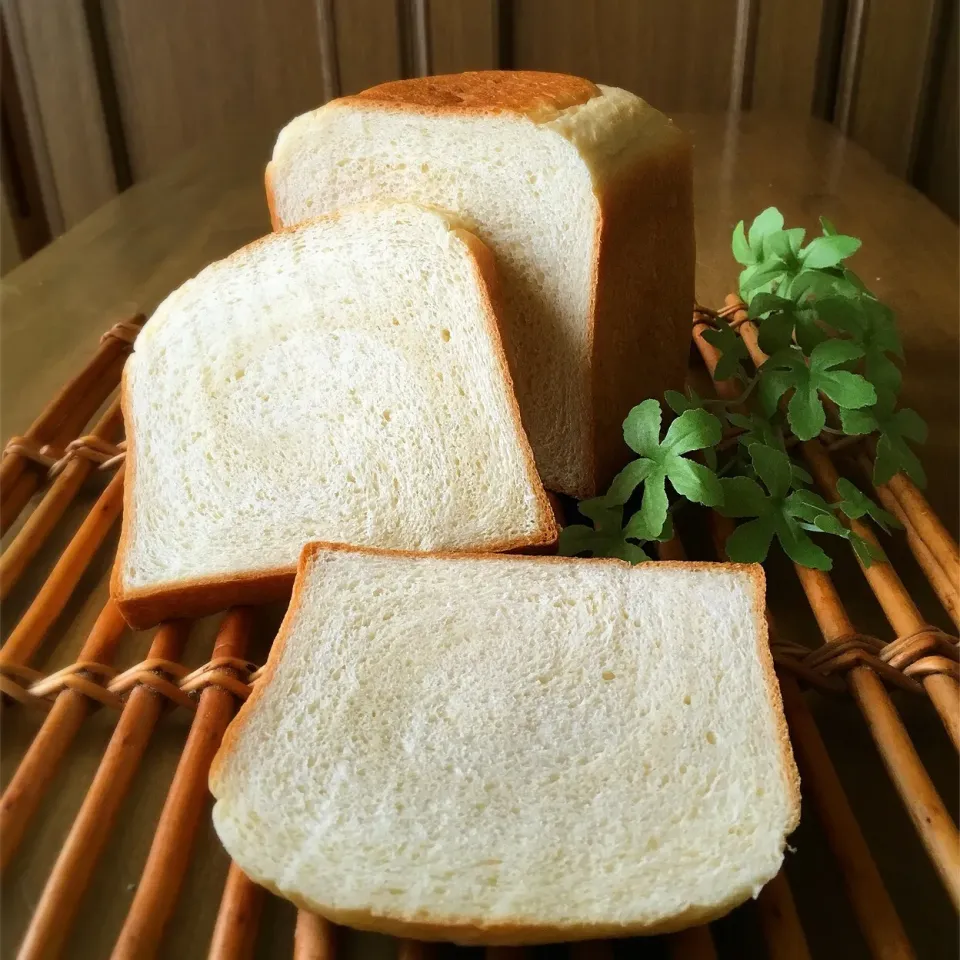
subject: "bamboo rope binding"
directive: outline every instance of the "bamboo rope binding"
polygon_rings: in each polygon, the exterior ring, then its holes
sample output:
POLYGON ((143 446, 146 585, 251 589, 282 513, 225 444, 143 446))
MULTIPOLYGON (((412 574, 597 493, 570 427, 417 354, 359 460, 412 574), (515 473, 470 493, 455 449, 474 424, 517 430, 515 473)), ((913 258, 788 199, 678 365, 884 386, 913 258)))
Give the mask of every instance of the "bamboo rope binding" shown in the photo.
POLYGON ((145 320, 141 314, 116 324, 102 336, 98 351, 85 368, 59 391, 22 437, 14 438, 5 450, 0 467, 0 533, 6 532, 40 484, 42 477, 37 471, 26 468, 37 459, 30 452, 38 457, 61 456, 59 451, 73 440, 117 385, 127 355, 145 320))

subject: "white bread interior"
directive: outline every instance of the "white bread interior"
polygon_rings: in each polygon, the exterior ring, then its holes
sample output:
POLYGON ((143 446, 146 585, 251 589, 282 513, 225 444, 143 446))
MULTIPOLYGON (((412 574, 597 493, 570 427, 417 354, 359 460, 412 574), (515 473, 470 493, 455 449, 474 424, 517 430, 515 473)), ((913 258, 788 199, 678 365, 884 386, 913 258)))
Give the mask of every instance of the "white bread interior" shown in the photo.
POLYGON ((651 563, 633 567, 616 560, 394 554, 315 544, 304 550, 292 601, 263 678, 228 730, 211 772, 215 827, 232 859, 253 879, 337 922, 403 936, 474 943, 527 943, 669 931, 716 917, 756 893, 780 869, 786 840, 800 816, 798 783, 767 643, 761 568, 724 564, 651 563))
MULTIPOLYGON (((372 199, 412 200, 457 212, 495 253, 505 299, 504 339, 525 426, 546 488, 587 497, 605 485, 622 463, 622 444, 605 442, 605 433, 620 441, 620 423, 634 402, 683 385, 693 294, 694 251, 689 143, 676 126, 637 96, 617 88, 589 86, 595 95, 560 109, 533 97, 527 110, 499 109, 490 73, 466 74, 463 83, 493 90, 488 112, 441 110, 356 98, 334 101, 289 123, 278 138, 266 179, 275 223, 284 227, 343 206, 372 199)), ((393 91, 441 82, 447 77, 383 85, 393 91)))
POLYGON ((113 590, 123 607, 146 595, 170 596, 169 614, 186 615, 174 601, 190 588, 211 587, 199 604, 222 609, 224 596, 215 586, 286 571, 290 587, 301 547, 315 538, 411 549, 502 549, 552 541, 556 528, 519 421, 492 310, 488 251, 447 217, 413 205, 352 210, 291 231, 274 234, 205 269, 164 301, 141 333, 125 370, 124 405, 129 444, 123 532, 113 590))

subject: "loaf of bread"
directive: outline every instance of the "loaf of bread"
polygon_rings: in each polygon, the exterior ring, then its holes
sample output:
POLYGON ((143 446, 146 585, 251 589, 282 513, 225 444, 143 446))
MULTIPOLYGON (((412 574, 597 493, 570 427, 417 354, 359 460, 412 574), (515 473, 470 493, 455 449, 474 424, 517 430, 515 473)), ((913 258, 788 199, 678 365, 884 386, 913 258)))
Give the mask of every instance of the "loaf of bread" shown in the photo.
POLYGON ((235 604, 278 598, 290 589, 302 545, 316 539, 413 549, 499 550, 552 542, 557 531, 520 420, 495 320, 492 258, 484 245, 445 215, 410 205, 358 209, 325 218, 297 230, 273 234, 207 268, 165 300, 140 334, 124 374, 122 393, 128 441, 123 529, 111 589, 125 617, 138 628, 168 617, 196 617, 235 604))
POLYGON ((584 560, 496 555, 411 554, 312 544, 301 557, 293 599, 261 680, 228 729, 211 771, 215 827, 230 856, 249 877, 335 922, 406 937, 488 944, 517 944, 671 931, 715 918, 756 893, 780 868, 787 837, 799 820, 798 784, 767 641, 762 570, 757 566, 584 560))
POLYGON ((629 92, 558 74, 492 71, 391 82, 330 103, 291 122, 280 134, 265 179, 275 227, 288 226, 353 203, 375 199, 409 200, 448 209, 464 217, 495 254, 505 299, 504 340, 523 419, 546 488, 583 497, 603 489, 628 456, 619 427, 632 405, 647 397, 660 397, 666 388, 681 389, 686 368, 694 290, 694 244, 690 148, 686 137, 666 117, 629 92))

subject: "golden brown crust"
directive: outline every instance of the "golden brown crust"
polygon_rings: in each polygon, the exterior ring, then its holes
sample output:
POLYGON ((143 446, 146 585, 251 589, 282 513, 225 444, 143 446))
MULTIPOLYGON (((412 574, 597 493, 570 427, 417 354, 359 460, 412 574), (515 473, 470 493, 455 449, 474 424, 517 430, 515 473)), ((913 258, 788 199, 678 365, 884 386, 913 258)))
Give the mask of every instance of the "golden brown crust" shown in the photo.
POLYGON ((266 166, 264 173, 264 182, 267 204, 270 217, 271 228, 274 232, 281 230, 283 226, 280 221, 276 212, 275 193, 273 186, 273 164, 271 160, 266 166))
MULTIPOLYGON (((266 568, 237 575, 221 575, 194 579, 138 590, 124 588, 122 572, 129 540, 129 520, 133 508, 135 432, 131 428, 128 378, 124 372, 121 385, 121 407, 128 430, 122 530, 110 583, 110 594, 127 623, 134 629, 144 629, 166 619, 203 617, 237 604, 250 605, 284 599, 290 593, 297 567, 266 568)), ((505 381, 509 406, 530 484, 535 493, 538 509, 538 528, 528 536, 510 537, 493 541, 478 548, 484 552, 547 548, 557 541, 558 529, 554 514, 536 469, 532 451, 522 423, 500 334, 497 308, 499 298, 493 255, 481 241, 465 230, 450 228, 463 241, 480 285, 485 320, 495 361, 505 381)), ((268 235, 242 247, 219 264, 246 255, 273 235, 268 235)), ((341 218, 343 210, 316 219, 333 221, 341 218)), ((280 229, 281 233, 294 232, 306 225, 280 229)), ((268 164, 266 178, 269 194, 271 174, 268 164)))
POLYGON ((719 919, 749 899, 753 893, 752 889, 742 889, 721 904, 706 907, 692 906, 672 917, 652 924, 592 924, 542 925, 516 918, 489 925, 470 917, 430 918, 389 916, 358 910, 343 910, 316 903, 295 893, 286 892, 273 883, 248 874, 253 881, 276 895, 289 900, 298 907, 324 917, 337 925, 411 940, 452 942, 466 946, 528 946, 576 941, 670 934, 719 919))
POLYGON ((507 387, 507 398, 510 412, 521 446, 528 479, 535 493, 539 510, 538 532, 533 540, 500 549, 514 549, 546 547, 557 541, 559 531, 555 515, 537 470, 531 444, 522 423, 521 414, 502 341, 499 318, 503 312, 503 307, 493 254, 487 246, 474 235, 463 229, 457 228, 453 231, 465 244, 471 256, 481 292, 484 314, 495 359, 507 387))
MULTIPOLYGON (((344 910, 314 902, 250 873, 251 879, 278 895, 337 924, 403 938, 436 941, 452 941, 467 945, 528 945, 579 940, 671 933, 719 918, 754 895, 752 888, 744 888, 722 903, 709 906, 691 906, 682 913, 653 924, 598 925, 544 925, 518 918, 487 925, 476 918, 454 916, 446 917, 382 915, 370 911, 344 910)), ((320 542, 308 543, 301 553, 291 603, 271 650, 260 681, 225 732, 210 771, 210 790, 216 798, 220 771, 259 698, 263 696, 275 674, 303 596, 306 567, 319 552, 338 552, 417 559, 463 559, 499 562, 540 562, 566 564, 599 564, 632 566, 625 561, 614 558, 533 557, 504 554, 478 554, 450 552, 423 553, 320 542)), ((799 794, 797 778, 779 700, 779 691, 766 638, 764 611, 765 577, 761 566, 750 564, 686 561, 653 561, 643 566, 674 567, 712 571, 731 570, 747 573, 756 585, 755 610, 758 617, 759 651, 784 748, 785 773, 797 810, 788 832, 794 828, 799 817, 799 794)))
POLYGON ((425 77, 387 82, 342 99, 340 103, 356 102, 368 106, 379 106, 395 109, 408 109, 427 114, 492 114, 507 112, 530 116, 553 114, 582 103, 600 94, 599 87, 586 79, 563 74, 533 71, 505 71, 491 70, 425 77))
POLYGON ((651 396, 660 400, 667 389, 682 390, 688 363, 695 260, 691 149, 688 140, 678 134, 674 148, 653 155, 643 154, 636 164, 598 188, 599 221, 596 234, 590 328, 593 427, 594 487, 581 494, 591 496, 603 490, 633 455, 622 439, 622 423, 632 406, 651 396))
POLYGON ((791 801, 790 821, 784 831, 788 835, 793 832, 799 823, 801 810, 800 776, 795 762, 783 705, 782 695, 770 647, 769 628, 766 610, 765 573, 761 564, 753 564, 751 573, 757 586, 754 614, 757 626, 758 642, 758 657, 763 673, 772 714, 781 748, 782 770, 788 795, 791 801))

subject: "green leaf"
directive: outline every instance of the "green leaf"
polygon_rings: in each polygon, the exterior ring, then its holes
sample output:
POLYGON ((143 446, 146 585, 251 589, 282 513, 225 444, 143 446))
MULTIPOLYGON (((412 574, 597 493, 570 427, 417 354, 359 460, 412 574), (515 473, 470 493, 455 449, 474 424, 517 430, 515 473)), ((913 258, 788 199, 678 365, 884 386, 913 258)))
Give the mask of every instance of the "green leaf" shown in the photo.
POLYGON ((823 234, 826 236, 832 236, 837 234, 837 230, 831 221, 825 217, 822 216, 819 218, 823 234))
POLYGON ((797 384, 787 406, 788 421, 795 436, 803 442, 819 435, 826 423, 825 411, 815 385, 810 378, 804 383, 797 384))
MULTIPOLYGON (((788 515, 812 524, 822 517, 827 517, 834 522, 838 523, 828 503, 818 494, 813 491, 803 489, 793 491, 784 501, 784 512, 788 515)), ((843 530, 841 525, 841 535, 843 530)))
POLYGON ((843 280, 828 270, 810 269, 805 267, 795 274, 789 286, 778 291, 782 295, 790 298, 797 304, 805 304, 837 292, 837 285, 843 280))
POLYGON ((773 498, 778 500, 784 498, 789 490, 791 481, 790 459, 787 455, 778 449, 760 444, 752 444, 748 451, 755 470, 773 498))
POLYGON ((681 393, 671 390, 665 391, 665 399, 673 412, 679 415, 687 410, 704 409, 705 402, 692 387, 687 386, 686 393, 681 393))
POLYGON ((667 476, 677 493, 689 500, 709 506, 715 506, 723 500, 723 493, 718 478, 708 467, 694 461, 682 458, 678 458, 671 463, 667 476))
POLYGON ((580 524, 569 525, 561 531, 558 543, 559 553, 564 556, 576 556, 587 552, 596 557, 615 557, 635 563, 650 559, 641 548, 627 539, 630 535, 629 527, 622 528, 622 507, 610 507, 602 497, 584 501, 579 506, 580 512, 594 521, 595 528, 580 524))
POLYGON ((761 291, 765 287, 769 287, 782 278, 786 271, 786 265, 778 258, 744 269, 740 274, 739 286, 741 297, 749 303, 751 299, 751 295, 761 291))
POLYGON ((840 409, 841 427, 845 434, 852 436, 869 434, 878 429, 878 424, 874 416, 869 410, 851 409, 840 409))
POLYGON ((836 234, 817 237, 801 252, 800 256, 805 268, 815 268, 820 269, 837 265, 843 260, 852 255, 860 248, 861 242, 856 238, 836 234))
POLYGON ((828 340, 812 351, 810 357, 810 367, 812 372, 820 372, 863 357, 864 351, 862 347, 850 341, 844 340, 828 340))
POLYGON ((736 261, 744 265, 750 265, 756 263, 756 255, 750 246, 745 235, 744 223, 741 219, 734 230, 732 238, 732 249, 733 255, 736 261))
POLYGON ((657 471, 649 476, 645 482, 642 503, 638 514, 640 523, 651 539, 656 538, 662 532, 668 513, 668 501, 665 489, 665 475, 663 471, 657 471))
POLYGON ((727 418, 732 425, 744 431, 738 438, 739 443, 747 447, 752 443, 757 442, 775 446, 782 446, 782 438, 769 419, 756 414, 740 414, 732 411, 727 413, 727 418))
POLYGON ((919 459, 906 443, 902 435, 885 433, 878 440, 873 479, 875 484, 887 483, 897 472, 905 472, 921 489, 926 486, 927 480, 925 472, 919 459))
POLYGON ((782 230, 784 223, 783 215, 774 207, 768 207, 757 216, 750 227, 748 236, 751 249, 758 255, 761 251, 764 238, 771 233, 782 230))
POLYGON ((898 393, 902 382, 902 375, 897 365, 883 352, 870 348, 865 359, 865 377, 874 387, 877 392, 898 393))
POLYGON ((848 539, 858 559, 864 567, 869 568, 874 561, 884 561, 887 559, 883 550, 875 543, 857 534, 851 532, 847 539, 848 539))
POLYGON ((777 410, 780 399, 793 384, 794 379, 790 371, 776 369, 770 366, 768 360, 760 369, 761 378, 758 387, 758 398, 762 412, 768 417, 772 417, 777 410))
POLYGON ((642 456, 649 456, 652 451, 658 449, 661 424, 662 420, 662 412, 659 402, 654 399, 648 399, 631 409, 623 425, 623 432, 625 441, 629 447, 642 456))
POLYGON ((605 497, 597 497, 582 501, 578 505, 579 512, 593 522, 595 530, 599 532, 608 532, 612 530, 619 530, 622 524, 622 517, 623 511, 622 506, 610 504, 605 497))
POLYGON ((558 549, 561 556, 577 556, 583 553, 592 552, 597 541, 597 532, 591 527, 580 524, 575 524, 564 527, 561 531, 558 540, 558 549))
POLYGON ((724 516, 734 518, 752 517, 758 515, 758 508, 762 507, 767 498, 763 490, 756 481, 743 476, 720 478, 723 500, 717 510, 724 516))
POLYGON ((722 425, 718 418, 704 410, 687 410, 672 422, 660 447, 661 451, 666 454, 678 455, 716 445, 722 438, 722 425))
POLYGON ((629 463, 616 475, 603 499, 609 504, 614 505, 626 504, 636 488, 656 468, 656 464, 651 460, 644 458, 640 458, 629 463))
POLYGON ((795 317, 796 322, 795 331, 797 343, 804 354, 809 355, 820 345, 828 340, 828 335, 819 322, 815 314, 808 309, 797 310, 795 317))
POLYGON ((674 413, 679 415, 688 409, 696 408, 700 405, 691 402, 686 395, 674 390, 667 390, 664 394, 664 398, 667 405, 674 413))
POLYGON ((816 385, 821 392, 843 408, 856 409, 867 407, 876 402, 877 394, 874 386, 861 375, 845 371, 828 371, 819 375, 816 379, 816 385))
POLYGON ((809 473, 791 459, 792 483, 792 487, 799 488, 806 485, 812 484, 813 479, 809 473))
POLYGON ((925 422, 911 408, 893 410, 895 400, 890 394, 881 394, 876 405, 871 408, 861 420, 850 424, 850 416, 841 417, 845 432, 852 432, 852 428, 870 425, 872 430, 879 430, 881 434, 877 444, 877 453, 874 467, 873 484, 887 483, 897 472, 905 472, 918 486, 925 487, 926 475, 920 460, 909 446, 907 440, 922 443, 926 441, 927 431, 925 422))
POLYGON ((705 340, 719 351, 720 357, 713 376, 717 380, 724 380, 732 378, 741 372, 740 363, 749 359, 749 353, 743 341, 727 323, 721 321, 717 328, 704 331, 703 336, 705 340))
POLYGON ((791 312, 773 312, 760 323, 758 341, 761 349, 767 354, 773 354, 786 348, 791 344, 795 326, 795 315, 791 312))
POLYGON ((658 401, 648 400, 633 408, 624 422, 624 435, 626 443, 642 456, 626 466, 615 478, 606 496, 585 502, 604 516, 603 511, 615 507, 621 511, 642 482, 643 490, 640 508, 631 520, 632 528, 642 532, 642 539, 652 539, 662 536, 669 511, 665 484, 668 479, 677 491, 688 499, 710 505, 719 501, 721 494, 714 472, 707 467, 684 458, 683 454, 714 447, 722 438, 723 425, 716 416, 701 408, 686 409, 671 423, 662 442, 660 438, 662 412, 658 401))
POLYGON ((766 558, 774 536, 774 523, 771 517, 762 517, 748 522, 738 526, 726 541, 726 551, 729 558, 732 562, 745 563, 761 562, 766 558))
POLYGON ((860 519, 866 515, 879 525, 885 532, 890 533, 889 527, 899 528, 901 525, 895 516, 883 509, 846 478, 840 478, 837 483, 837 492, 842 499, 835 505, 850 519, 860 519))
POLYGON ((792 228, 784 231, 788 239, 789 247, 791 253, 794 257, 798 256, 804 240, 806 232, 803 228, 792 228))
POLYGON ((781 515, 778 519, 776 526, 777 537, 788 557, 796 563, 806 567, 826 571, 831 569, 832 563, 829 557, 802 529, 798 523, 787 517, 781 515))
POLYGON ((748 316, 752 319, 759 319, 772 311, 792 311, 794 306, 793 301, 772 293, 759 293, 752 300, 748 309, 748 316))

